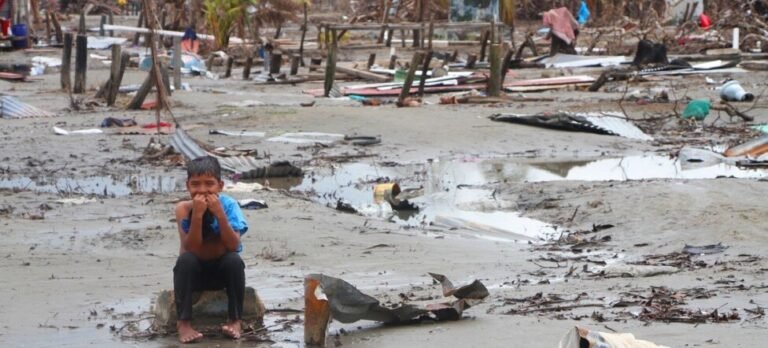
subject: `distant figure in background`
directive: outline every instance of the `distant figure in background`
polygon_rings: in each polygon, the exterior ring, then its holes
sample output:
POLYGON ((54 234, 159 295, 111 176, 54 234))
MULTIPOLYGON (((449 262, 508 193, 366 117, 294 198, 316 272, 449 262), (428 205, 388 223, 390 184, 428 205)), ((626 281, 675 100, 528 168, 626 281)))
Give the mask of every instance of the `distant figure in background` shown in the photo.
POLYGON ((563 6, 559 8, 550 10, 541 14, 543 18, 543 24, 550 29, 548 36, 551 40, 550 56, 554 56, 558 53, 575 54, 576 39, 579 33, 579 24, 569 10, 563 6))
POLYGON ((182 52, 187 52, 191 53, 196 54, 198 53, 200 44, 196 34, 193 28, 190 27, 186 29, 181 41, 182 52))

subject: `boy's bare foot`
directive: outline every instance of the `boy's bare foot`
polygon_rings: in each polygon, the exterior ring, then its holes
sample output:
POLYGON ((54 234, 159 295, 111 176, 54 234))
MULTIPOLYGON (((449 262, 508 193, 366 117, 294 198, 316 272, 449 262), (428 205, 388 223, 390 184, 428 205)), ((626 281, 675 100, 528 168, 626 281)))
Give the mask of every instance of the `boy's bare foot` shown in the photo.
POLYGON ((177 323, 178 338, 181 343, 190 343, 198 340, 202 338, 203 334, 195 330, 191 325, 190 321, 180 320, 177 323))
POLYGON ((233 320, 235 321, 230 321, 225 325, 222 326, 222 330, 225 335, 231 338, 236 339, 240 338, 241 332, 241 321, 239 320, 233 320))

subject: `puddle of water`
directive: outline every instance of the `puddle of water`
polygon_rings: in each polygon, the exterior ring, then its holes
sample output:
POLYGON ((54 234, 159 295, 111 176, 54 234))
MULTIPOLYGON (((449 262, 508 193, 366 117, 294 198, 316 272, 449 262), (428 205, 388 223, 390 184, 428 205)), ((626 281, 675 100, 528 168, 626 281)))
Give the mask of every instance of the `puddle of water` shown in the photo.
POLYGON ((725 164, 705 166, 692 163, 685 163, 663 156, 649 155, 607 159, 525 163, 505 158, 484 159, 476 157, 415 163, 398 166, 384 166, 368 163, 351 163, 331 168, 317 168, 307 173, 304 178, 282 179, 269 179, 269 186, 308 193, 317 202, 334 207, 340 198, 366 215, 383 217, 404 225, 414 227, 437 223, 444 226, 468 229, 480 232, 475 237, 502 242, 543 238, 559 233, 556 228, 543 222, 523 217, 511 210, 515 203, 496 200, 492 185, 508 182, 539 182, 572 180, 583 181, 593 181, 659 179, 711 179, 723 176, 741 178, 760 178, 768 176, 768 172, 761 170, 748 170, 725 164), (423 194, 410 200, 421 208, 418 212, 412 211, 393 212, 388 205, 377 205, 373 203, 373 188, 379 182, 398 182, 403 189, 416 188, 423 190, 423 194))
POLYGON ((95 176, 82 178, 62 177, 42 177, 34 178, 23 176, 12 176, 0 177, 0 189, 18 189, 44 193, 78 194, 110 196, 119 197, 142 193, 163 193, 181 191, 185 190, 185 180, 176 177, 157 175, 131 175, 127 176, 95 176))

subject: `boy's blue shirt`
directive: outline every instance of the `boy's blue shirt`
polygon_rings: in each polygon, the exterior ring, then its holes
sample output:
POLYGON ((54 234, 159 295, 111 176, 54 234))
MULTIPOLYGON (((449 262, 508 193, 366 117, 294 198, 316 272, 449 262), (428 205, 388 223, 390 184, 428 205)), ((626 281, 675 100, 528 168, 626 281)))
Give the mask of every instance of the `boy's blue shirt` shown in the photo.
MULTIPOLYGON (((247 232, 248 226, 238 202, 233 198, 223 194, 219 194, 219 199, 225 214, 230 225, 234 231, 239 233, 241 236, 247 232)), ((182 230, 188 234, 191 224, 189 219, 182 219, 181 224, 182 230)), ((218 222, 214 216, 214 218, 211 227, 215 234, 220 234, 220 227, 218 222)), ((240 242, 237 249, 238 254, 243 250, 242 242, 240 242)))

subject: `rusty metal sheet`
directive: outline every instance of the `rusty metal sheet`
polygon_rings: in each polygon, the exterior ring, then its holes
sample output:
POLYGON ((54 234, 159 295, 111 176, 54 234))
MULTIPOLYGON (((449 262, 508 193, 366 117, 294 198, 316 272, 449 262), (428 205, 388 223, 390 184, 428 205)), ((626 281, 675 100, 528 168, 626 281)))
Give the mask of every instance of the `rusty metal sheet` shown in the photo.
POLYGON ((31 117, 51 117, 56 116, 55 114, 41 109, 21 101, 17 98, 12 96, 0 96, 0 118, 17 119, 31 117))
POLYGON ((621 136, 633 139, 644 140, 652 140, 652 137, 646 134, 620 113, 605 112, 597 113, 580 113, 557 112, 553 113, 527 114, 495 114, 489 117, 495 121, 514 123, 540 127, 560 130, 585 132, 599 134, 621 136))
POLYGON ((173 136, 171 140, 171 144, 175 150, 182 154, 189 160, 208 155, 215 157, 218 159, 222 169, 236 173, 241 173, 256 169, 262 166, 254 157, 248 156, 220 156, 209 152, 204 149, 185 131, 177 125, 173 136))

